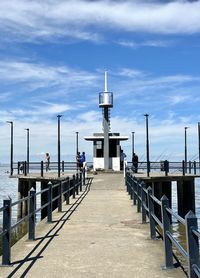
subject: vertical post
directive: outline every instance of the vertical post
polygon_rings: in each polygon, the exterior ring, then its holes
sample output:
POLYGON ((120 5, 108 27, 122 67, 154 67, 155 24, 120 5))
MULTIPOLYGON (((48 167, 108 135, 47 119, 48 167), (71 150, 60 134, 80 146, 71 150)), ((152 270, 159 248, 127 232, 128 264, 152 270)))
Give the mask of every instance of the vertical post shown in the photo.
POLYGON ((146 114, 144 115, 146 118, 146 154, 147 170, 147 176, 149 176, 150 171, 150 167, 149 152, 149 135, 148 120, 148 116, 150 115, 146 114))
POLYGON ((18 175, 20 174, 20 164, 19 160, 17 164, 18 166, 17 165, 18 175))
POLYGON ((3 229, 4 233, 2 239, 2 253, 3 251, 2 258, 2 265, 6 265, 4 266, 10 265, 10 261, 11 249, 10 251, 11 245, 11 205, 12 201, 10 198, 3 201, 3 203, 4 208, 5 208, 3 212, 3 229))
POLYGON ((68 176, 67 178, 67 182, 66 180, 67 184, 67 188, 66 201, 66 205, 69 205, 70 203, 70 180, 68 176))
POLYGON ((59 195, 58 202, 58 212, 62 212, 62 183, 60 180, 58 187, 58 197, 59 195))
POLYGON ((82 172, 83 174, 83 185, 85 185, 85 167, 84 167, 82 172))
POLYGON ((191 174, 191 161, 189 161, 189 174, 191 174))
POLYGON ((29 134, 29 128, 24 129, 27 131, 27 173, 29 173, 29 157, 30 159, 29 152, 30 145, 29 134))
POLYGON ((184 177, 185 174, 185 161, 183 159, 182 164, 182 173, 184 177))
POLYGON ((10 141, 11 139, 10 152, 10 175, 13 175, 13 122, 11 121, 7 121, 7 124, 8 122, 11 126, 11 130, 10 133, 11 131, 11 136, 10 141))
POLYGON ((146 223, 146 210, 145 206, 146 202, 146 198, 145 193, 143 189, 145 188, 145 184, 142 180, 141 185, 141 191, 142 205, 142 223, 146 223))
POLYGON ((149 186, 147 190, 148 192, 148 196, 147 194, 148 200, 149 215, 150 229, 150 234, 152 239, 155 239, 156 237, 156 229, 154 220, 152 214, 154 214, 154 206, 153 201, 151 197, 152 193, 152 188, 150 187, 149 186))
POLYGON ((193 162, 194 166, 194 175, 196 175, 196 161, 193 162))
POLYGON ((82 172, 80 172, 79 181, 80 179, 80 192, 82 192, 82 185, 83 181, 82 176, 83 178, 82 172))
POLYGON ((169 202, 168 198, 164 195, 161 199, 161 209, 162 215, 163 233, 163 238, 165 253, 165 268, 172 268, 173 266, 173 259, 172 244, 167 234, 168 233, 170 229, 170 225, 171 217, 169 217, 168 212, 167 214, 166 208, 169 208, 169 202))
POLYGON ((36 193, 34 188, 30 188, 32 189, 29 192, 29 232, 28 236, 29 240, 34 240, 35 238, 35 215, 36 199, 36 193))
POLYGON ((62 161, 62 173, 64 173, 64 161, 62 161))
POLYGON ((50 223, 52 222, 52 184, 50 181, 48 184, 48 199, 47 214, 47 222, 50 223))
POLYGON ((76 155, 77 155, 79 151, 78 140, 79 132, 76 132, 76 155))
POLYGON ((24 161, 24 175, 27 176, 27 163, 28 162, 24 161))
POLYGON ((77 172, 75 181, 76 183, 76 193, 78 196, 79 192, 79 175, 77 172))
POLYGON ((109 109, 108 107, 104 107, 103 110, 103 116, 104 114, 103 122, 104 138, 104 169, 107 170, 109 169, 109 109))
POLYGON ((185 131, 185 173, 187 173, 187 129, 190 127, 184 127, 185 131))
POLYGON ((60 177, 60 164, 61 160, 60 147, 60 121, 61 115, 57 115, 58 121, 58 177, 60 177))
POLYGON ((200 122, 198 122, 198 145, 199 159, 199 166, 200 164, 200 122))
POLYGON ((137 189, 136 191, 137 187, 136 181, 134 178, 133 183, 133 203, 135 206, 137 202, 135 201, 137 201, 137 197, 136 193, 137 189))
POLYGON ((164 163, 165 176, 168 176, 169 168, 169 161, 165 160, 164 163))
POLYGON ((73 175, 73 199, 75 199, 76 191, 76 187, 75 189, 76 185, 75 182, 76 184, 75 175, 73 175))
POLYGON ((132 157, 135 151, 134 150, 134 136, 135 132, 132 132, 132 157))
POLYGON ((188 259, 188 264, 189 278, 195 278, 197 277, 193 268, 193 265, 199 265, 199 243, 198 238, 192 231, 192 230, 196 230, 198 229, 197 218, 192 211, 189 211, 185 217, 186 223, 186 239, 187 243, 188 259))
POLYGON ((43 165, 43 161, 41 161, 41 176, 42 178, 44 173, 43 170, 44 170, 43 167, 44 169, 43 165))
POLYGON ((141 212, 141 200, 140 199, 141 195, 140 192, 141 194, 141 189, 140 184, 137 180, 136 182, 137 190, 137 212, 141 212))

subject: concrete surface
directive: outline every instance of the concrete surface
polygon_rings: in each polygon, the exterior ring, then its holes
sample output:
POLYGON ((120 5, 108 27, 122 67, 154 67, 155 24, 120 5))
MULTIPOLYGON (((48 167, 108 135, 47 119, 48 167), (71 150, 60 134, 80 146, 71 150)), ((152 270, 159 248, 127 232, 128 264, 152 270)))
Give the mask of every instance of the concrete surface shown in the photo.
POLYGON ((125 190, 123 175, 103 174, 95 175, 91 187, 87 187, 86 191, 75 198, 70 206, 63 205, 63 213, 54 213, 52 225, 45 223, 45 220, 37 225, 36 242, 27 241, 27 236, 18 242, 12 249, 12 267, 0 267, 0 277, 54 277, 93 278, 97 277, 110 278, 116 277, 117 278, 143 278, 186 277, 183 271, 179 268, 168 270, 163 270, 161 266, 164 264, 163 247, 163 242, 159 240, 154 241, 149 238, 149 224, 141 224, 141 214, 136 212, 136 207, 133 207, 132 202, 125 190))

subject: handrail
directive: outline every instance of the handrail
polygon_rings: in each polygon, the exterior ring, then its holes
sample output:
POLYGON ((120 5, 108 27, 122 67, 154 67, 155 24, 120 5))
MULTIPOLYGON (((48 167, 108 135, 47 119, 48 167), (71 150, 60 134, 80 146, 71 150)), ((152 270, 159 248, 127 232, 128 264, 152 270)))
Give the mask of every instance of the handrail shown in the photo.
POLYGON ((184 219, 172 210, 169 206, 169 201, 165 195, 159 200, 152 194, 152 190, 150 187, 146 190, 144 183, 136 179, 133 175, 131 170, 126 169, 125 178, 125 182, 127 189, 127 191, 133 200, 133 204, 137 206, 137 211, 142 213, 142 223, 146 223, 146 217, 150 218, 149 219, 150 227, 150 233, 152 239, 156 238, 156 233, 157 232, 156 226, 159 225, 162 230, 165 252, 165 267, 169 268, 173 267, 173 253, 172 244, 176 247, 183 257, 187 258, 188 263, 189 275, 190 278, 196 277, 200 277, 199 242, 196 238, 200 239, 200 232, 198 229, 197 218, 192 212, 188 212, 184 219), (170 231, 171 220, 171 216, 175 217, 175 219, 181 223, 185 227, 187 247, 187 252, 183 247, 176 239, 170 231), (154 205, 160 206, 161 214, 161 220, 154 212, 154 205))
POLYGON ((12 202, 11 198, 4 200, 4 205, 0 208, 0 212, 3 212, 3 228, 0 234, 2 238, 3 242, 2 247, 3 247, 2 256, 2 265, 6 266, 11 264, 10 259, 11 238, 10 235, 12 229, 14 229, 24 221, 28 221, 29 230, 28 235, 29 240, 35 240, 35 229, 36 221, 35 223, 36 213, 37 213, 45 208, 47 211, 47 222, 52 222, 52 207, 56 200, 56 208, 58 208, 58 211, 62 211, 62 202, 63 196, 67 204, 71 203, 69 200, 72 195, 75 199, 75 195, 82 191, 82 187, 85 183, 85 177, 83 169, 83 173, 78 173, 71 178, 67 177, 66 180, 57 183, 53 185, 50 183, 48 183, 48 187, 36 193, 35 190, 30 189, 28 196, 18 200, 17 202, 12 202), (11 208, 16 205, 20 205, 26 201, 27 203, 28 213, 21 218, 15 223, 11 226, 12 212, 11 208), (40 208, 36 208, 36 196, 41 195, 46 192, 47 197, 47 201, 45 204, 41 204, 40 208), (58 191, 56 196, 53 195, 53 189, 58 187, 58 191))

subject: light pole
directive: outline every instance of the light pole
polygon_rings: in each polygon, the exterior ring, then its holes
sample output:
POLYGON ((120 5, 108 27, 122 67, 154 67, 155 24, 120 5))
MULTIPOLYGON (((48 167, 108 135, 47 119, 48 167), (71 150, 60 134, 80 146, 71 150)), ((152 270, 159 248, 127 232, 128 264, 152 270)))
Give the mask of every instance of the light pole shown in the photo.
POLYGON ((29 153, 30 146, 29 135, 29 128, 24 129, 27 131, 27 173, 29 173, 29 164, 30 160, 29 153))
POLYGON ((198 122, 198 145, 199 159, 199 168, 200 166, 200 122, 198 122))
POLYGON ((10 152, 10 175, 13 175, 13 122, 11 121, 7 121, 7 124, 8 122, 11 126, 11 138, 10 141, 11 139, 10 152))
POLYGON ((79 132, 76 132, 76 155, 77 155, 79 151, 78 140, 79 132))
POLYGON ((135 151, 134 150, 134 136, 135 132, 132 132, 132 157, 135 151))
POLYGON ((148 116, 150 115, 146 114, 144 115, 146 118, 146 153, 147 169, 147 176, 149 176, 150 168, 149 153, 149 135, 148 120, 148 116))
POLYGON ((185 131, 185 173, 187 173, 187 129, 190 127, 184 127, 185 131))
POLYGON ((58 121, 58 177, 60 177, 60 171, 61 173, 60 164, 61 159, 60 156, 60 119, 62 115, 57 115, 58 121))

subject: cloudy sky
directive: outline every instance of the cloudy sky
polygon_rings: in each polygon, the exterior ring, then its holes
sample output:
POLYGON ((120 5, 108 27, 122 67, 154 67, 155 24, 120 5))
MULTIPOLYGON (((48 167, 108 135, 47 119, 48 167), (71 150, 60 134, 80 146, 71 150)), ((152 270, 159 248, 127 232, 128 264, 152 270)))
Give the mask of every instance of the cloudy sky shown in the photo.
MULTIPOLYGON (((14 121, 14 152, 15 160, 26 158, 26 133, 25 128, 30 128, 31 159, 42 160, 44 152, 50 152, 52 157, 56 157, 57 147, 57 115, 62 114, 61 122, 62 140, 61 138, 62 159, 66 160, 73 159, 75 152, 75 132, 80 131, 80 150, 85 150, 89 159, 92 152, 92 146, 90 142, 84 141, 83 137, 101 131, 101 111, 98 107, 98 93, 104 89, 104 71, 108 69, 108 89, 114 93, 114 107, 111 112, 111 131, 131 136, 131 131, 135 131, 135 148, 141 159, 144 159, 145 149, 145 119, 143 114, 149 113, 150 142, 151 159, 155 160, 161 158, 176 159, 183 159, 184 151, 184 127, 189 125, 188 134, 188 151, 189 159, 196 159, 198 154, 197 137, 197 124, 200 118, 200 1, 161 1, 141 0, 123 1, 101 0, 95 1, 71 0, 47 0, 43 1, 31 0, 0 0, 0 131, 0 161, 9 161, 9 154, 10 126, 4 122, 8 120, 14 121)), ((123 148, 129 156, 131 149, 131 139, 127 143, 123 143, 123 148)))

